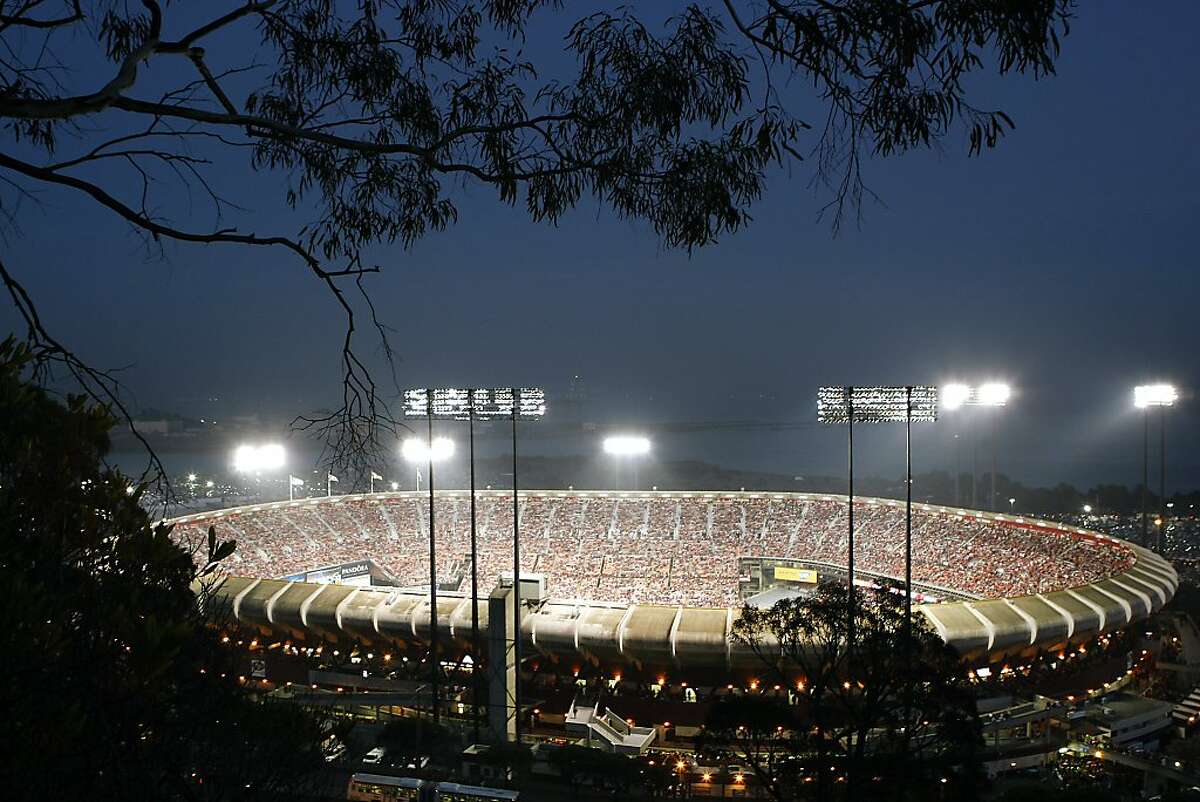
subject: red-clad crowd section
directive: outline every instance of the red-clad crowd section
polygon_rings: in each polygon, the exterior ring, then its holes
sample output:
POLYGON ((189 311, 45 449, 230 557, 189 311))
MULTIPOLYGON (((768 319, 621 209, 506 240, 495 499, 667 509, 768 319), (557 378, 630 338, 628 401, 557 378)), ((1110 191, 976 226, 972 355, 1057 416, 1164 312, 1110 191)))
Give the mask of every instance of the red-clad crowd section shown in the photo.
MULTIPOLYGON (((774 557, 842 564, 846 559, 847 507, 844 500, 796 494, 648 494, 533 493, 521 495, 520 519, 522 570, 545 574, 551 597, 630 603, 722 606, 738 604, 738 557, 774 557)), ((184 543, 197 543, 212 523, 222 538, 236 538, 239 547, 224 569, 241 576, 279 577, 368 557, 402 583, 428 583, 428 498, 414 494, 379 494, 299 502, 211 514, 177 523, 174 535, 184 543)), ((1104 538, 1015 519, 1001 521, 937 508, 915 508, 913 523, 913 581, 986 597, 1018 596, 1090 583, 1121 572, 1135 559, 1131 550, 1104 538)), ((865 499, 855 506, 856 565, 862 570, 894 576, 903 575, 904 507, 865 499)), ((489 589, 501 572, 511 571, 513 523, 511 496, 485 492, 476 503, 480 586, 489 589)), ((439 577, 469 576, 469 500, 461 493, 438 497, 435 510, 439 577)))

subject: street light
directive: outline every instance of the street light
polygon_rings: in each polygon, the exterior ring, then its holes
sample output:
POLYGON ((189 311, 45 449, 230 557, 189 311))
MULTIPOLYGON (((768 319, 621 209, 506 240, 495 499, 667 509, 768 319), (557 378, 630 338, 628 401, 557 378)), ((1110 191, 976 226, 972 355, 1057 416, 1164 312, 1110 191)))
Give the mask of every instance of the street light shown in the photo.
MULTIPOLYGON (((1004 382, 992 381, 975 386, 959 383, 951 383, 943 386, 940 390, 940 407, 946 410, 955 410, 965 406, 994 407, 1005 407, 1012 398, 1012 387, 1004 382)), ((991 489, 988 506, 990 511, 994 511, 997 496, 996 487, 997 459, 996 414, 992 415, 991 421, 992 425, 991 438, 992 461, 991 472, 991 489)), ((976 480, 973 471, 972 490, 973 496, 976 480)))
MULTIPOLYGON (((1172 385, 1165 383, 1150 384, 1134 387, 1134 406, 1143 410, 1143 477, 1141 497, 1142 531, 1142 545, 1148 547, 1147 513, 1146 508, 1148 477, 1149 412, 1151 407, 1159 407, 1160 414, 1160 519, 1165 519, 1166 465, 1165 434, 1165 421, 1166 409, 1174 405, 1179 397, 1177 389, 1172 385)), ((1161 544, 1161 525, 1156 534, 1156 550, 1161 544)))
MULTIPOLYGON (((616 458, 615 463, 619 477, 619 468, 622 459, 627 458, 633 459, 648 454, 651 448, 650 440, 646 436, 636 435, 613 435, 605 438, 602 443, 603 452, 616 458)), ((637 464, 635 460, 634 467, 633 490, 638 489, 637 464)), ((620 483, 615 480, 613 489, 617 489, 615 485, 620 483)))

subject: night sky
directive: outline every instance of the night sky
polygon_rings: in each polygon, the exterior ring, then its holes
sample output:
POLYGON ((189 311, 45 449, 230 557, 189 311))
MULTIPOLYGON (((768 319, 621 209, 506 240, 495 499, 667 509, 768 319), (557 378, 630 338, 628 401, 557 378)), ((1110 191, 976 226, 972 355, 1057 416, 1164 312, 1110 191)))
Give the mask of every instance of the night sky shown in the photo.
MULTIPOLYGON (((1072 26, 1054 79, 980 79, 973 88, 976 105, 1007 110, 1018 126, 995 152, 968 159, 964 134, 947 139, 942 150, 868 163, 867 182, 884 200, 836 237, 817 214, 829 195, 810 187, 807 164, 776 174, 751 227, 693 255, 664 250, 648 228, 586 203, 555 228, 533 223, 480 186, 456 189, 461 222, 405 251, 397 246, 371 252, 386 271, 368 284, 400 354, 400 385, 541 384, 560 397, 573 373, 582 376, 589 395, 587 418, 603 422, 767 420, 812 422, 817 384, 1008 380, 1017 394, 998 420, 1002 469, 1029 483, 1133 481, 1140 479, 1141 418, 1132 411, 1132 385, 1166 379, 1184 388, 1185 400, 1169 417, 1170 486, 1200 487, 1200 398, 1188 397, 1200 384, 1197 251, 1200 116, 1194 48, 1200 5, 1189 2, 1139 4, 1086 0, 1072 26)), ((46 192, 5 247, 9 267, 23 278, 53 332, 98 365, 130 365, 124 376, 140 404, 195 414, 302 413, 330 403, 337 397, 341 319, 326 291, 283 251, 168 245, 165 260, 149 259, 138 239, 111 216, 68 194, 46 192)), ((661 454, 705 457, 735 467, 831 473, 843 466, 840 433, 812 428, 771 435, 726 434, 671 438, 661 454)), ((299 222, 279 211, 280 180, 238 168, 222 178, 228 194, 252 210, 247 230, 293 233, 299 222)), ((950 466, 949 441, 963 427, 961 415, 921 431, 918 469, 950 466)), ((863 438, 863 471, 895 472, 899 431, 879 432, 863 438)), ((535 29, 529 50, 554 49, 557 40, 535 29)), ((18 328, 11 308, 2 308, 0 330, 18 328)))

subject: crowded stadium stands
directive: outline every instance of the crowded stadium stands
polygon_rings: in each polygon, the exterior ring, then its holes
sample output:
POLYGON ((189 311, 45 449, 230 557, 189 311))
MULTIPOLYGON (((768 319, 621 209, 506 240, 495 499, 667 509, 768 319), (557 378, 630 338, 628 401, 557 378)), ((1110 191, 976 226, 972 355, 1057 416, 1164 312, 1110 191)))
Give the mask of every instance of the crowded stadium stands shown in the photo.
MULTIPOLYGON (((520 517, 522 570, 545 574, 552 598, 718 607, 739 604, 739 557, 773 557, 838 565, 846 561, 847 509, 844 499, 803 494, 534 492, 521 493, 520 517)), ((428 497, 417 493, 382 493, 280 503, 191 517, 175 526, 176 538, 194 544, 213 523, 220 537, 237 539, 238 548, 224 569, 237 576, 278 577, 369 557, 403 585, 428 584, 428 497)), ((917 506, 913 518, 914 582, 980 596, 1019 596, 1095 582, 1130 567, 1134 554, 1115 542, 1042 523, 992 519, 969 512, 917 506)), ((855 505, 856 562, 860 570, 892 576, 903 575, 904 506, 865 498, 855 505)), ((512 565, 513 512, 510 493, 481 491, 476 502, 480 585, 485 588, 512 565)), ((470 574, 469 498, 463 492, 439 494, 435 511, 440 581, 470 574)))

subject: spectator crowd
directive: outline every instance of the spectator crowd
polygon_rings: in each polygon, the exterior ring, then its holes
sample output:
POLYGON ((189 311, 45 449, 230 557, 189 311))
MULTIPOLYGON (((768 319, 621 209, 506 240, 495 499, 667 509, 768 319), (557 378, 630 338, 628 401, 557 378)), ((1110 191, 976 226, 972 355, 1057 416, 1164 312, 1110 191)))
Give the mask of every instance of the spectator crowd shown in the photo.
MULTIPOLYGON (((847 557, 847 507, 844 500, 799 494, 534 492, 521 493, 519 512, 522 570, 544 574, 553 598, 697 606, 739 605, 739 558, 767 557, 841 565, 847 557)), ((173 535, 184 542, 198 543, 212 523, 222 538, 235 538, 238 545, 225 570, 237 575, 279 577, 370 558, 403 585, 428 585, 428 497, 417 493, 384 493, 282 503, 206 516, 177 524, 173 535)), ((996 521, 969 513, 916 507, 913 519, 913 582, 981 596, 1020 596, 1093 582, 1120 572, 1133 562, 1133 553, 1118 544, 1032 522, 996 521)), ((904 507, 864 498, 855 504, 856 564, 861 570, 893 576, 903 576, 904 507)), ((511 494, 485 490, 477 495, 477 547, 481 588, 512 567, 513 516, 511 494)), ((439 493, 435 507, 439 584, 470 581, 470 501, 464 492, 439 493)))

